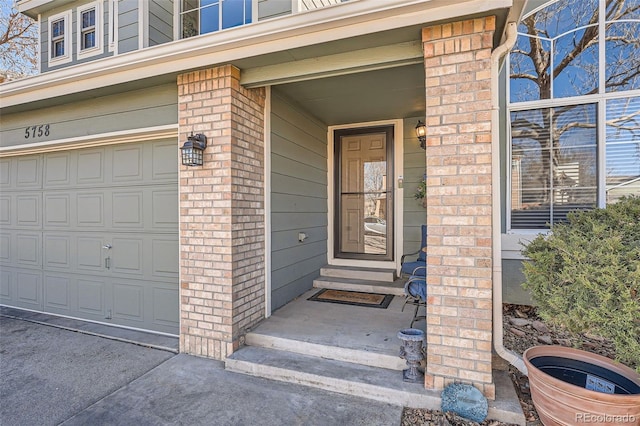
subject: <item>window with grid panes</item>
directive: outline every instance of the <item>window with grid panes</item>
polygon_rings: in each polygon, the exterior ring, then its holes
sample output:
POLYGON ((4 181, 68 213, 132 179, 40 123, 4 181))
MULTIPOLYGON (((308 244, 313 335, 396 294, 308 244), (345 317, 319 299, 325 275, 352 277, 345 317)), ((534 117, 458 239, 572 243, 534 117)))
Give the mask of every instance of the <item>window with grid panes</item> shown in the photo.
POLYGON ((544 229, 566 220, 567 212, 604 206, 626 195, 640 195, 640 34, 640 0, 558 0, 548 2, 524 17, 519 26, 517 41, 509 56, 509 74, 508 121, 509 125, 508 230, 544 229))

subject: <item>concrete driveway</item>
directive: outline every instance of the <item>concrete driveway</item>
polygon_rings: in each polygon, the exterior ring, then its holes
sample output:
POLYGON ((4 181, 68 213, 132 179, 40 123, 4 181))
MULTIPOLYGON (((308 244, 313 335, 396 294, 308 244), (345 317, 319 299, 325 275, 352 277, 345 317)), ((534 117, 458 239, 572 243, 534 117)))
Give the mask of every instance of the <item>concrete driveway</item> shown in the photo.
POLYGON ((396 425, 400 423, 402 407, 285 383, 241 375, 225 371, 223 363, 96 336, 0 316, 0 425, 130 425, 346 425, 396 425))
POLYGON ((45 425, 58 424, 143 375, 175 355, 170 352, 152 349, 21 320, 0 317, 0 423, 4 425, 45 425))

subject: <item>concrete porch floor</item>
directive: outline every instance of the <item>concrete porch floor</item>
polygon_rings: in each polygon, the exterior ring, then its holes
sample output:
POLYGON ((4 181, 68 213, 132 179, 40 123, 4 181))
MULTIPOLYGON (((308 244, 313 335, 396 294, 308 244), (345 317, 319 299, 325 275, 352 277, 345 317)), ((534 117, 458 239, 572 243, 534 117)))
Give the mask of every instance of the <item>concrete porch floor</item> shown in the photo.
MULTIPOLYGON (((327 349, 327 353, 318 353, 319 356, 331 355, 331 358, 378 367, 399 370, 406 368, 406 362, 399 357, 400 341, 397 336, 398 331, 409 327, 413 316, 414 306, 408 304, 402 312, 404 297, 396 295, 386 309, 356 306, 306 300, 320 290, 314 288, 273 313, 271 317, 261 323, 246 336, 246 344, 251 345, 266 338, 280 339, 294 343, 294 347, 286 349, 296 352, 296 345, 301 353, 307 353, 308 346, 318 346, 318 350, 327 349)), ((413 327, 424 331, 426 324, 423 319, 415 322, 413 327)), ((419 315, 424 313, 424 308, 420 307, 419 315)))
MULTIPOLYGON (((408 305, 401 311, 405 298, 397 295, 386 309, 363 307, 306 300, 320 289, 314 288, 275 312, 246 335, 245 346, 227 359, 227 370, 315 387, 418 408, 438 409, 441 401, 439 392, 427 391, 421 383, 406 383, 402 381, 402 371, 407 363, 399 357, 400 341, 397 336, 398 331, 410 327, 414 306, 408 305)), ((525 419, 512 383, 506 371, 494 370, 494 381, 496 385, 496 401, 489 401, 489 418, 517 424, 525 424, 525 419)), ((425 320, 415 322, 414 327, 425 331, 425 320)))

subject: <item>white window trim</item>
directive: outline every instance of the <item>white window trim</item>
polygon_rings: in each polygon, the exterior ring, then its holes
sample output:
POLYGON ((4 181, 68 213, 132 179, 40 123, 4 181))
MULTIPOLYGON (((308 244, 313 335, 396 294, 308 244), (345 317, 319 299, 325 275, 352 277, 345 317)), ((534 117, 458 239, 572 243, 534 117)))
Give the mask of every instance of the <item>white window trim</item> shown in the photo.
MULTIPOLYGON (((596 155, 597 159, 596 176, 596 208, 606 208, 606 109, 607 101, 613 99, 629 98, 640 95, 640 89, 607 92, 605 78, 606 56, 606 44, 601 42, 598 47, 599 52, 598 73, 598 93, 591 95, 579 95, 567 97, 554 97, 552 83, 551 88, 551 98, 519 102, 511 102, 510 69, 511 54, 507 55, 506 66, 506 112, 507 128, 506 189, 506 234, 548 233, 549 229, 540 228, 516 229, 511 228, 511 208, 512 204, 511 193, 512 138, 510 120, 511 112, 535 109, 551 108, 570 105, 596 104, 596 155)), ((606 6, 604 1, 598 1, 599 20, 597 24, 593 24, 577 27, 551 38, 537 37, 553 43, 562 36, 593 25, 598 25, 599 40, 604 40, 606 24, 613 22, 640 22, 636 19, 626 19, 611 21, 606 20, 606 6)), ((546 2, 523 16, 522 20, 548 7, 559 0, 546 2)), ((550 67, 553 70, 553 49, 550 67)), ((529 36, 518 32, 517 36, 529 36)))
POLYGON ((52 67, 70 62, 72 60, 71 29, 72 14, 70 9, 68 10, 51 16, 47 19, 48 35, 48 66, 52 67), (60 19, 64 19, 64 37, 63 41, 65 54, 61 56, 55 57, 52 56, 53 52, 52 38, 52 24, 60 19))
POLYGON ((85 4, 77 8, 77 29, 76 33, 77 43, 77 58, 78 60, 98 55, 104 53, 103 24, 102 1, 96 1, 94 2, 85 4), (83 12, 90 10, 91 9, 95 9, 95 32, 96 46, 86 49, 82 49, 82 21, 81 17, 83 12))
POLYGON ((142 50, 149 47, 149 4, 148 0, 138 0, 138 49, 142 50))
POLYGON ((37 38, 37 42, 39 47, 38 52, 37 68, 38 74, 42 74, 42 63, 43 61, 41 48, 42 44, 42 15, 38 13, 37 20, 38 25, 37 38))
POLYGON ((108 51, 117 54, 117 46, 118 40, 117 41, 118 14, 118 0, 109 0, 108 7, 108 51))

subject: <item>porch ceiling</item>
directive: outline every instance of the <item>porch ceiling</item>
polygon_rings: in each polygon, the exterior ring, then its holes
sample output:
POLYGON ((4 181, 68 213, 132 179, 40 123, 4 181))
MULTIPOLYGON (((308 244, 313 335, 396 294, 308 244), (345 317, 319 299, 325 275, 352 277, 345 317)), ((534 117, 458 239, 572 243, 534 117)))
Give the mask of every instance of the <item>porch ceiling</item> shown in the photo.
POLYGON ((419 64, 337 76, 278 85, 277 89, 327 125, 337 125, 351 123, 420 116, 425 114, 425 84, 424 65, 419 64))

